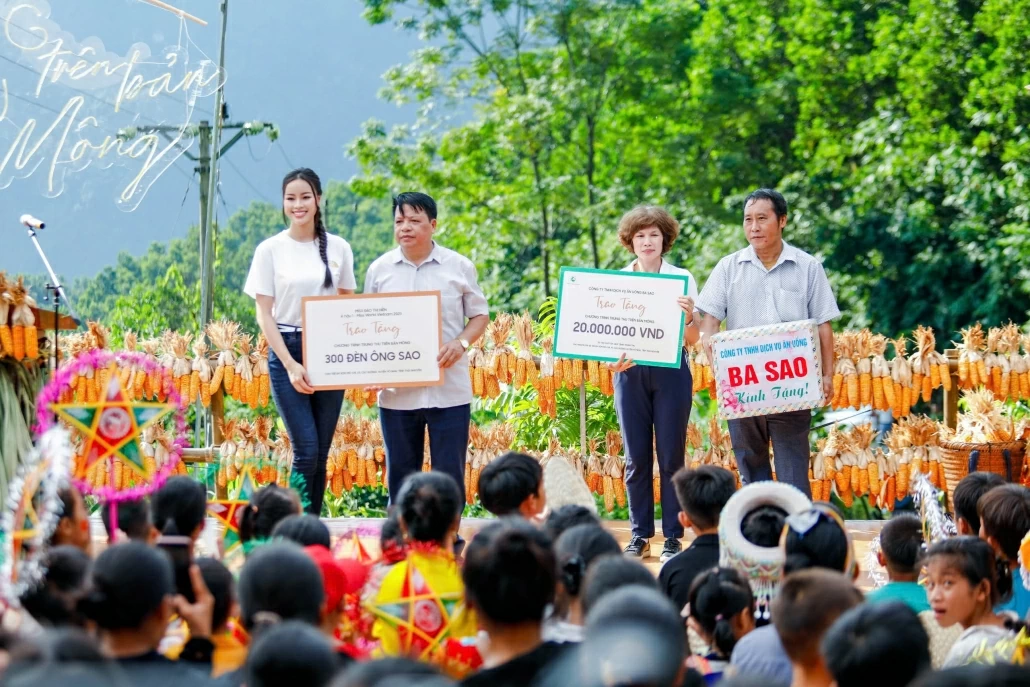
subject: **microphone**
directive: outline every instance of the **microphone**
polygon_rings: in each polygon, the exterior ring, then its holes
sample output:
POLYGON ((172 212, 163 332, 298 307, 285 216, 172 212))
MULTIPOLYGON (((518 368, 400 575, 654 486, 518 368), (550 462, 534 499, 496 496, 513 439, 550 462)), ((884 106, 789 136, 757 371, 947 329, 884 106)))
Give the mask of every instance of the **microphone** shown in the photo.
POLYGON ((27 227, 37 229, 45 229, 45 223, 29 214, 23 214, 20 218, 20 222, 27 227))

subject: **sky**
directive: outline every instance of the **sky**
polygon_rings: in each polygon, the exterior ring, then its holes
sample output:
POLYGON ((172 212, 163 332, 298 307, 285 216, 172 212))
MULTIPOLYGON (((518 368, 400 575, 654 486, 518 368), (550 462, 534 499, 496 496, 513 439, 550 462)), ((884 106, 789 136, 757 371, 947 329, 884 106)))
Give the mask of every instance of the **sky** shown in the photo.
MULTIPOLYGON (((0 128, 0 267, 10 274, 44 272, 44 266, 17 219, 26 212, 48 223, 38 237, 54 269, 66 279, 94 275, 124 251, 139 256, 153 242, 185 236, 189 225, 198 223, 199 201, 194 163, 183 157, 162 171, 167 154, 146 174, 126 203, 117 199, 145 166, 142 145, 99 159, 96 154, 106 137, 133 123, 179 124, 189 112, 192 124, 211 117, 218 78, 202 60, 217 64, 220 14, 218 0, 168 0, 174 5, 209 22, 205 28, 136 0, 0 0, 4 32, 0 36, 0 78, 7 81, 6 91, 0 90, 0 109, 7 107, 0 128), (67 56, 67 69, 61 72, 60 54, 51 61, 44 56, 62 40, 62 49, 88 50, 85 60, 125 66, 135 48, 143 55, 127 76, 139 76, 149 85, 133 99, 131 84, 121 85, 129 67, 116 69, 106 78, 74 70, 76 56, 67 56), (146 88, 160 88, 162 75, 173 86, 188 69, 199 73, 203 67, 214 79, 194 100, 192 112, 183 93, 148 95, 146 88), (16 140, 30 119, 37 120, 25 150, 43 141, 21 170, 14 169, 22 149, 16 140), (83 101, 79 109, 57 116, 74 97, 83 101), (41 30, 47 30, 48 44, 33 50, 41 42, 41 30), (41 78, 41 74, 60 76, 55 84, 41 78), (27 4, 33 7, 8 14, 14 6, 27 4)), ((272 145, 263 134, 239 141, 223 159, 217 213, 221 219, 256 200, 278 203, 282 176, 295 166, 312 167, 325 181, 350 179, 358 170, 344 149, 370 117, 393 123, 410 120, 412 113, 375 97, 388 67, 406 62, 418 39, 389 25, 372 27, 361 17, 361 0, 229 0, 224 91, 232 121, 270 121, 279 126, 280 139, 272 145)))

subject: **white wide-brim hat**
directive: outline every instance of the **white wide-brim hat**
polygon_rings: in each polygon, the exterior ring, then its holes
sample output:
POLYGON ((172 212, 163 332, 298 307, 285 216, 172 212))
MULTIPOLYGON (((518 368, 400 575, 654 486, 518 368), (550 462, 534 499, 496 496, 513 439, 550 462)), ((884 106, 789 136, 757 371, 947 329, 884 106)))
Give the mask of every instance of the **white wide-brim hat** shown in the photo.
POLYGON ((748 514, 761 506, 773 506, 784 510, 788 516, 811 508, 811 500, 795 487, 785 483, 770 481, 763 481, 746 485, 732 496, 723 508, 719 521, 720 566, 736 568, 748 578, 755 598, 755 616, 766 619, 770 617, 769 607, 776 594, 782 575, 785 557, 779 546, 763 547, 753 544, 744 537, 742 530, 743 521, 748 514))

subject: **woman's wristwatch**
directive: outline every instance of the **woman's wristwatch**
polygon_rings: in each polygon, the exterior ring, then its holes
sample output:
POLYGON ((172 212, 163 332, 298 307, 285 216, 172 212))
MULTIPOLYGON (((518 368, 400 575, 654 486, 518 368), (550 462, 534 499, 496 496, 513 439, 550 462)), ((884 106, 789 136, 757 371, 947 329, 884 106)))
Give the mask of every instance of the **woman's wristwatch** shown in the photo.
POLYGON ((459 342, 463 349, 467 351, 470 346, 470 342, 469 341, 465 339, 459 338, 457 341, 459 342))

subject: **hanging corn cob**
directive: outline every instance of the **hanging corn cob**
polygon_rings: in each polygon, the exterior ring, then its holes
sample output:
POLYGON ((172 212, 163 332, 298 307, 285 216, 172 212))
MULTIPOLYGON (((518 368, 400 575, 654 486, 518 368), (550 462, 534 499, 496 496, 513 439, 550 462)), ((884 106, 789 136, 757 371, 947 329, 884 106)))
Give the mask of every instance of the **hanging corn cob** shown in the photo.
POLYGON ((541 343, 543 351, 541 356, 540 373, 537 383, 538 397, 538 405, 542 414, 556 418, 556 391, 560 381, 555 376, 555 360, 552 354, 552 341, 551 337, 546 337, 541 343))
POLYGON ((872 335, 867 329, 857 333, 855 350, 856 362, 856 368, 859 379, 859 403, 857 407, 861 408, 872 405, 873 399, 872 366, 870 345, 872 335))
POLYGON ((275 448, 276 454, 277 484, 281 487, 285 487, 289 485, 293 455, 292 446, 286 432, 280 432, 276 439, 275 448))
POLYGON ((890 369, 885 357, 885 353, 887 345, 887 338, 881 335, 874 335, 870 337, 869 348, 872 357, 870 362, 872 382, 872 407, 876 410, 886 411, 893 409, 894 390, 890 374, 890 369))
POLYGON ((208 354, 208 346, 203 338, 198 338, 194 343, 192 348, 194 356, 191 365, 189 397, 191 401, 200 401, 204 407, 209 407, 211 396, 211 383, 214 375, 213 366, 208 354))
POLYGON ((972 389, 987 382, 980 375, 981 366, 985 370, 983 358, 981 352, 986 344, 982 326, 978 323, 971 327, 961 330, 962 342, 955 347, 959 349, 958 364, 958 375, 960 389, 972 389))
POLYGON ((528 313, 524 313, 515 318, 514 331, 519 350, 515 362, 515 373, 513 377, 513 385, 517 388, 521 388, 527 383, 533 384, 538 377, 538 373, 532 352, 532 347, 534 339, 533 322, 528 313))
POLYGON ((9 320, 10 316, 10 310, 13 304, 13 298, 9 292, 9 285, 6 279, 6 274, 0 270, 0 357, 9 356, 13 357, 14 353, 13 334, 11 329, 9 320))
POLYGON ((823 501, 827 498, 823 493, 823 482, 825 475, 825 470, 821 452, 825 444, 825 440, 820 440, 816 443, 819 451, 811 456, 809 471, 809 481, 812 501, 823 501))
POLYGON ((269 349, 269 345, 267 340, 263 334, 259 334, 257 345, 254 356, 254 363, 253 367, 254 373, 258 380, 258 397, 257 402, 259 407, 267 407, 270 399, 270 381, 268 357, 269 349))
POLYGON ((485 378, 486 353, 484 349, 485 343, 485 338, 481 338, 470 345, 467 353, 469 360, 469 371, 471 379, 473 395, 482 398, 486 398, 487 388, 485 378))
POLYGON ((907 359, 907 340, 903 336, 892 341, 895 351, 895 356, 891 363, 891 376, 894 383, 895 405, 892 410, 895 418, 899 419, 908 415, 913 401, 913 393, 914 383, 912 370, 907 359))
POLYGON ((700 428, 695 423, 689 423, 687 429, 685 447, 685 463, 691 469, 695 469, 701 465, 704 458, 703 439, 700 428))
POLYGON ((15 284, 8 289, 12 299, 9 319, 13 341, 14 351, 14 357, 18 360, 28 359, 35 361, 39 356, 37 330, 35 323, 35 317, 32 308, 36 306, 36 302, 24 286, 24 278, 19 276, 15 284))
POLYGON ((1001 357, 997 353, 1002 336, 1002 328, 992 328, 988 330, 987 341, 987 353, 984 359, 985 363, 987 380, 985 384, 986 388, 994 394, 995 398, 1001 398, 1002 384, 1004 376, 1001 357))
POLYGON ((1020 341, 1022 348, 1020 382, 1020 397, 1025 400, 1030 399, 1030 335, 1024 335, 1020 337, 1020 341))

